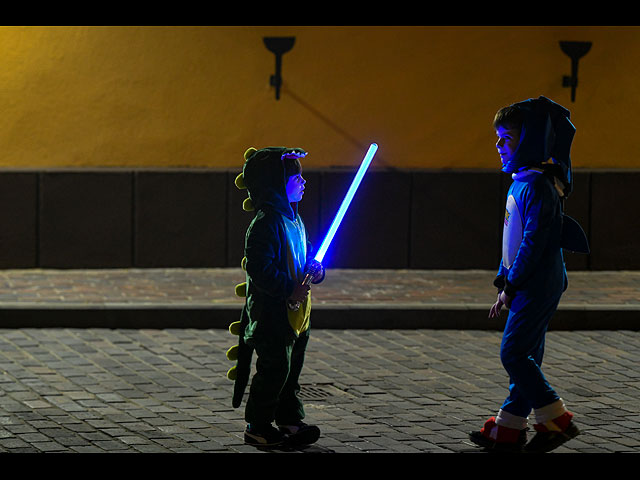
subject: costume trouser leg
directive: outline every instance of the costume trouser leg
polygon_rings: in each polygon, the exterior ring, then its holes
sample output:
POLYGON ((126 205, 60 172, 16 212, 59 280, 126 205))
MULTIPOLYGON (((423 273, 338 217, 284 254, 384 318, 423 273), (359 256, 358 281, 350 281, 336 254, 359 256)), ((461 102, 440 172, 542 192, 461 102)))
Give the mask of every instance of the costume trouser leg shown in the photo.
POLYGON ((556 403, 560 400, 557 394, 544 377, 541 368, 543 358, 546 332, 551 318, 556 310, 560 297, 544 298, 532 298, 520 293, 513 300, 503 335, 500 354, 502 363, 510 378, 509 395, 504 402, 496 422, 512 428, 521 428, 532 409, 538 409, 556 403))
POLYGON ((248 423, 260 425, 271 424, 274 420, 280 424, 292 424, 303 419, 305 415, 302 402, 298 399, 299 385, 299 377, 303 366, 305 353, 308 340, 308 332, 302 332, 298 338, 290 341, 282 340, 254 341, 254 347, 257 355, 256 372, 251 381, 249 396, 245 411, 245 419, 248 423))
POLYGON ((290 357, 291 358, 289 375, 280 395, 278 406, 275 413, 275 420, 278 425, 292 425, 302 420, 305 416, 303 404, 299 398, 300 386, 299 381, 304 362, 305 355, 310 333, 308 331, 302 333, 294 342, 290 357))

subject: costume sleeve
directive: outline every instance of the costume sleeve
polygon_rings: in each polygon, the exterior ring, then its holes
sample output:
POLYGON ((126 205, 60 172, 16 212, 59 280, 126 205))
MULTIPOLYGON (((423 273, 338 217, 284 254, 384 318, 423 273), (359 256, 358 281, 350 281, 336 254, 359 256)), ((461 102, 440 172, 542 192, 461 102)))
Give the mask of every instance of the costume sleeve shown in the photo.
POLYGON ((552 226, 556 213, 555 205, 557 200, 557 194, 552 190, 551 186, 543 177, 532 183, 523 192, 522 204, 523 212, 523 237, 513 264, 505 280, 505 293, 510 296, 514 295, 517 290, 521 288, 536 268, 548 243, 552 226))
POLYGON ((257 218, 248 230, 245 242, 246 270, 253 284, 261 291, 272 297, 288 298, 292 294, 295 284, 286 271, 281 270, 278 266, 281 248, 279 234, 276 223, 267 221, 266 217, 257 218))
POLYGON ((503 291, 505 287, 506 270, 501 259, 496 278, 494 280, 493 284, 499 291, 503 291))

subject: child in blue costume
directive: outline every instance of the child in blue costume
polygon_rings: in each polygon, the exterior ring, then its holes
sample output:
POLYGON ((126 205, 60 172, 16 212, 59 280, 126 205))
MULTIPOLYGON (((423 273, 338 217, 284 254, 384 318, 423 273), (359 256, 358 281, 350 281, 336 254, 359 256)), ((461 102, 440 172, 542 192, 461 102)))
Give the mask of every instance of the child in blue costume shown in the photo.
POLYGON ((247 231, 245 239, 245 265, 247 280, 246 302, 243 311, 243 342, 257 353, 256 372, 252 379, 245 411, 245 419, 248 423, 244 436, 246 443, 259 446, 274 446, 283 444, 287 440, 296 445, 314 443, 320 436, 319 428, 303 423, 305 415, 303 405, 297 395, 300 389, 299 380, 309 336, 310 307, 309 286, 302 284, 305 272, 312 271, 312 283, 318 283, 324 279, 324 271, 321 265, 313 260, 305 228, 296 208, 304 193, 305 184, 299 159, 306 155, 305 150, 280 147, 258 149, 247 157, 243 170, 243 178, 256 214, 247 231), (289 304, 300 303, 298 310, 290 309, 289 304), (274 420, 279 428, 273 426, 274 420))
POLYGON ((504 172, 512 174, 513 182, 508 191, 504 223, 502 258, 495 284, 498 289, 498 297, 489 314, 491 318, 498 316, 503 306, 509 310, 501 345, 501 361, 510 378, 509 394, 495 418, 491 417, 480 431, 472 432, 469 437, 474 443, 489 449, 509 451, 548 452, 580 433, 572 420, 573 414, 567 410, 562 400, 545 378, 541 370, 546 333, 549 323, 568 284, 563 255, 563 201, 570 193, 573 185, 569 152, 575 129, 569 119, 570 114, 568 110, 543 96, 511 105, 498 111, 494 120, 494 127, 498 137, 497 146, 504 172), (527 443, 526 433, 529 413, 534 410, 536 436, 527 443))

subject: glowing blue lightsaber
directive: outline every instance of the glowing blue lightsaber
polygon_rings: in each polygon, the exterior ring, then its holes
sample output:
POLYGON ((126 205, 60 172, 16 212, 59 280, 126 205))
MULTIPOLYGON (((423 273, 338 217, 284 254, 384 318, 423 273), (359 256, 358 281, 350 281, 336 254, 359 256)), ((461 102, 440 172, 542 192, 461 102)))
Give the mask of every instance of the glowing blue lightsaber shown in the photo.
MULTIPOLYGON (((325 237, 320 247, 313 258, 321 264, 324 256, 336 233, 365 174, 378 148, 377 143, 372 143, 369 148, 344 198, 340 207, 333 220, 328 232, 325 237)), ((308 285, 312 279, 312 274, 307 272, 302 283, 308 285)), ((296 311, 299 309, 300 305, 299 303, 288 304, 290 309, 296 311)))
POLYGON ((324 239, 314 258, 317 262, 321 263, 328 248, 332 241, 355 194, 378 148, 377 144, 372 143, 359 168, 353 180, 331 225, 329 230, 324 239))

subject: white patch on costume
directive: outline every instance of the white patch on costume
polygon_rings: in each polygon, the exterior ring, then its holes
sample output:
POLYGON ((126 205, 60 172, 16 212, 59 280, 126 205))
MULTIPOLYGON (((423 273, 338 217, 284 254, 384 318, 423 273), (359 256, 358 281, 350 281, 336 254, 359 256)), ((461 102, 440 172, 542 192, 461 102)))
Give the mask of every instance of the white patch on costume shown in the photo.
POLYGON ((287 260, 290 276, 302 283, 304 276, 304 269, 306 262, 306 247, 307 243, 305 233, 301 225, 298 220, 293 221, 283 216, 288 245, 287 246, 288 255, 287 260))
MULTIPOLYGON (((286 231, 287 243, 287 263, 291 277, 301 284, 304 279, 304 269, 306 265, 307 243, 305 232, 299 220, 292 221, 283 216, 286 231)), ((290 325, 297 335, 309 328, 309 323, 311 304, 310 295, 306 299, 302 304, 298 310, 294 310, 288 309, 288 317, 290 325)))
POLYGON ((503 266, 508 269, 512 267, 523 237, 523 225, 521 216, 517 204, 513 195, 509 195, 506 205, 503 232, 503 239, 502 252, 503 266))

